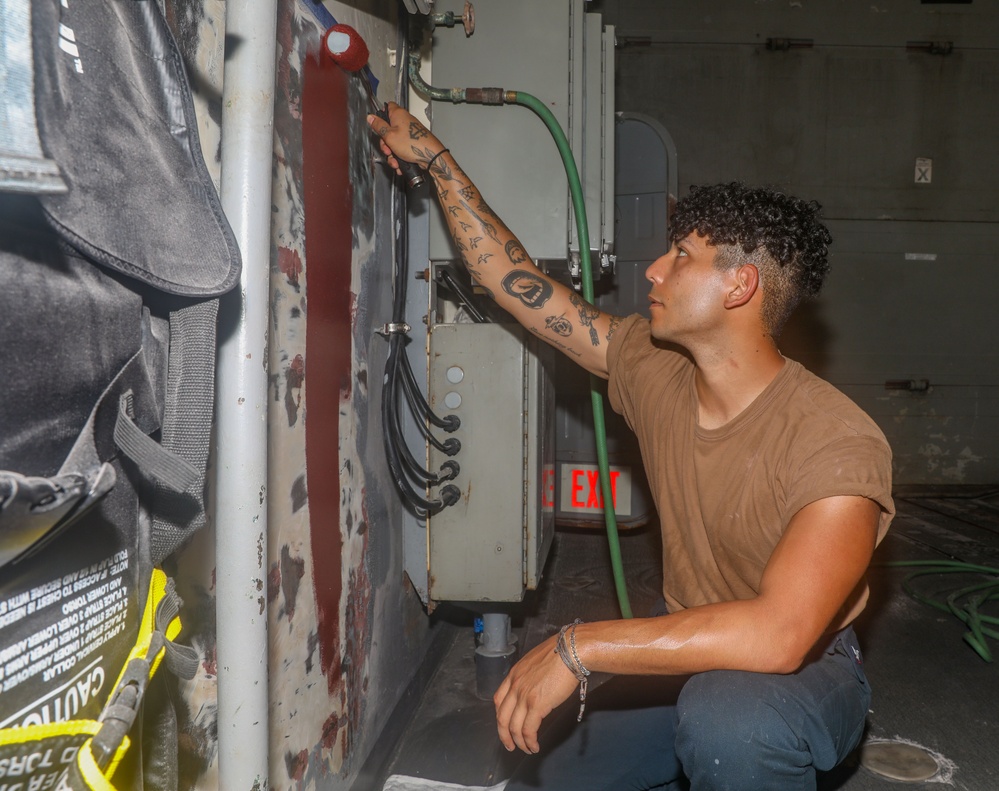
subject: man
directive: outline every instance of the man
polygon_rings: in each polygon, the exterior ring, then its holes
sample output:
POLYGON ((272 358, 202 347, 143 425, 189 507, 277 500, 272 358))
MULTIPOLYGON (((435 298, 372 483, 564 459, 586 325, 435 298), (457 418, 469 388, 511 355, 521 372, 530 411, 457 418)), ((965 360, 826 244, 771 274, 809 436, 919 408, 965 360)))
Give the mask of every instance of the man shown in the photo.
POLYGON ((666 615, 652 618, 572 624, 528 653, 514 666, 494 697, 501 743, 533 755, 507 789, 655 789, 686 779, 694 789, 814 789, 817 770, 831 769, 855 747, 862 734, 870 694, 851 623, 867 602, 865 571, 894 514, 890 491, 890 449, 876 425, 846 397, 781 354, 775 340, 791 309, 803 298, 817 293, 827 269, 828 230, 816 219, 818 206, 768 190, 726 185, 695 190, 676 207, 668 252, 647 268, 651 318, 609 316, 539 271, 440 141, 402 109, 390 104, 390 122, 368 117, 393 168, 401 158, 427 167, 458 250, 474 279, 526 328, 609 382, 610 402, 636 432, 661 521, 666 615), (568 740, 539 756, 538 730, 542 720, 594 671, 630 676, 690 676, 675 704, 624 711, 590 711, 568 740))

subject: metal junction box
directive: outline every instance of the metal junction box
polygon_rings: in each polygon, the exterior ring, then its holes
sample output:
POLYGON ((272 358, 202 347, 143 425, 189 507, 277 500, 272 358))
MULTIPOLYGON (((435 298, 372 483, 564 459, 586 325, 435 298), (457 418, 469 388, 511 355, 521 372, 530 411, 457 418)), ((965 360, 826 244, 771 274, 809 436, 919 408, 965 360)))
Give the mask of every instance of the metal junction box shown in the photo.
MULTIPOLYGON (((587 210, 590 249, 598 254, 613 252, 614 220, 614 28, 602 24, 601 14, 584 12, 585 0, 475 0, 476 32, 467 38, 455 29, 437 28, 433 37, 431 80, 436 87, 494 87, 533 94, 550 108, 569 140, 581 178, 587 210)), ((489 106, 435 102, 431 109, 432 130, 448 145, 458 161, 536 261, 574 261, 579 251, 566 175, 555 142, 543 122, 530 109, 515 105, 489 106)), ((457 259, 441 216, 431 218, 430 257, 435 260, 457 259)), ((594 272, 600 271, 595 257, 594 272)))
MULTIPOLYGON (((432 325, 429 340, 430 360, 429 401, 437 415, 458 415, 462 425, 452 435, 461 441, 461 451, 454 457, 461 469, 453 483, 461 490, 461 500, 428 518, 429 594, 433 601, 474 601, 519 602, 527 589, 536 589, 554 534, 554 395, 549 377, 551 349, 516 325, 488 323, 453 323, 432 325)), ((437 469, 448 457, 431 446, 430 469, 437 469)))

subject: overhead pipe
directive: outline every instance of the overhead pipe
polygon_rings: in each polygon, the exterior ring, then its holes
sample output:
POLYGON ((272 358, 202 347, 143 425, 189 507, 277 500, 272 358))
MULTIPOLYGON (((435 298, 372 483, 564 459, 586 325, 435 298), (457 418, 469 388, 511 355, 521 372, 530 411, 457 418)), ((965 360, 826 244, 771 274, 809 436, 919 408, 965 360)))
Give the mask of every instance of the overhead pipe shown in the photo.
POLYGON ((267 345, 271 240, 271 202, 277 25, 277 0, 229 0, 226 4, 226 40, 221 123, 221 203, 240 247, 243 266, 239 289, 221 301, 218 361, 215 484, 216 586, 219 775, 221 788, 260 791, 269 788, 268 651, 266 596, 267 530, 267 345))

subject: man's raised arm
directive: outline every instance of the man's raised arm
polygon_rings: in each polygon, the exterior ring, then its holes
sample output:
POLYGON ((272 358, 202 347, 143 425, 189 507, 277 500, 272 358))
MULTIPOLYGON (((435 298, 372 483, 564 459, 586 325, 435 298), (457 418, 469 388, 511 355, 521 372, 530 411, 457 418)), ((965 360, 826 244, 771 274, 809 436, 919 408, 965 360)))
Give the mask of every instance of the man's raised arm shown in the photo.
POLYGON ((374 115, 368 116, 369 125, 381 139, 381 147, 394 168, 401 158, 428 170, 435 187, 455 248, 459 251, 472 278, 502 307, 527 329, 596 375, 607 378, 607 345, 621 318, 600 311, 569 288, 547 276, 537 268, 515 236, 485 202, 478 190, 440 141, 409 113, 393 103, 389 103, 389 123, 374 115))

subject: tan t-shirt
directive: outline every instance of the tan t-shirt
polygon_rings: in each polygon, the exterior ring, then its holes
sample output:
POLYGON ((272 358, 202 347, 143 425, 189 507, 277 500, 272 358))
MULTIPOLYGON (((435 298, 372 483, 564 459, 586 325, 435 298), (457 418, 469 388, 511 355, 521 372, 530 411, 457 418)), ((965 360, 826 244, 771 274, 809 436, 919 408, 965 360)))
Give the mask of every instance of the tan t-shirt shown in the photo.
MULTIPOLYGON (((756 597, 764 568, 794 514, 808 503, 834 495, 858 495, 873 499, 881 508, 878 542, 884 537, 895 511, 891 495, 891 452, 885 437, 875 423, 844 394, 789 359, 776 377, 745 411, 721 428, 708 430, 698 426, 693 362, 680 349, 651 340, 648 320, 636 314, 624 320, 613 337, 608 352, 610 402, 637 435, 649 484, 659 513, 663 538, 664 594, 669 612, 714 602, 756 597)), ((838 629, 850 623, 865 606, 869 589, 864 581, 829 628, 838 629)))

